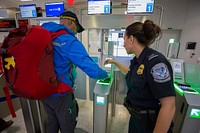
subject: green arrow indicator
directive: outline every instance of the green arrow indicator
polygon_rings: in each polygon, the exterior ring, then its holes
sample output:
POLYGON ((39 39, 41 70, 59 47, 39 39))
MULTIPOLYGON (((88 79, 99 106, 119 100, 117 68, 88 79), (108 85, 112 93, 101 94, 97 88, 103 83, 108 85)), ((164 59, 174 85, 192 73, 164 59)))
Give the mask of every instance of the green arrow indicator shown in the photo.
POLYGON ((199 118, 200 120, 200 109, 191 109, 190 117, 193 118, 199 118))

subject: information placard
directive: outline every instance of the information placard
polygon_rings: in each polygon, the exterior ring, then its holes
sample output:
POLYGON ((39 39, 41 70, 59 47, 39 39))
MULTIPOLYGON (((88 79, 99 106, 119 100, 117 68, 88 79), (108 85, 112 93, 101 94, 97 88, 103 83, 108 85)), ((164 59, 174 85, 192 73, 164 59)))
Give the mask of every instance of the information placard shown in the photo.
POLYGON ((88 0, 88 14, 109 14, 111 13, 111 9, 109 8, 111 8, 111 4, 110 0, 88 0))
POLYGON ((19 6, 20 8, 21 17, 24 18, 30 18, 37 17, 36 4, 31 4, 29 5, 21 5, 19 6))
POLYGON ((127 9, 127 13, 153 13, 154 5, 154 0, 128 0, 127 9))

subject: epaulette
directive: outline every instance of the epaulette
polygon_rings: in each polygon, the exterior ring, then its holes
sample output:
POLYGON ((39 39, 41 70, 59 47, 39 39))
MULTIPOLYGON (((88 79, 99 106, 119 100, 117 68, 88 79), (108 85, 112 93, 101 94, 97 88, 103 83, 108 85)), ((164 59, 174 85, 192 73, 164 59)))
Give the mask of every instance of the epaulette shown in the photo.
POLYGON ((148 57, 148 61, 149 61, 159 56, 156 54, 152 54, 148 57))

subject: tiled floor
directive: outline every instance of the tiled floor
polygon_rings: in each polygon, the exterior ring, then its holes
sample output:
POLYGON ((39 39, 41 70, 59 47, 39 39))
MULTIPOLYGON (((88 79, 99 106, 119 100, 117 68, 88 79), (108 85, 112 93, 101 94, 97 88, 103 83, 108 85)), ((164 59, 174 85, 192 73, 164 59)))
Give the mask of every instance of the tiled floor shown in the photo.
MULTIPOLYGON (((78 100, 79 106, 79 116, 78 123, 76 128, 75 133, 93 133, 93 102, 91 101, 82 100, 78 100)), ((127 111, 123 106, 124 105, 116 105, 116 112, 115 117, 113 117, 110 130, 110 133, 127 133, 129 117, 129 115, 127 111)), ((17 117, 13 119, 11 116, 9 116, 4 120, 8 120, 12 119, 14 122, 14 124, 10 127, 2 132, 3 133, 27 133, 25 126, 23 117, 22 112, 22 110, 21 109, 16 112, 17 113, 17 117)))

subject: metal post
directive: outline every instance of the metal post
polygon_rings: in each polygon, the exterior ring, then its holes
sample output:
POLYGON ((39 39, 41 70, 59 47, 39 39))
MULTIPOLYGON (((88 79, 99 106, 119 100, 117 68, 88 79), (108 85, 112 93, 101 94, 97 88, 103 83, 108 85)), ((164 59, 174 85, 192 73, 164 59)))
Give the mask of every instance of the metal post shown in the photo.
POLYGON ((30 101, 26 99, 20 97, 20 99, 19 97, 21 105, 24 118, 26 129, 28 133, 35 133, 35 126, 32 114, 32 109, 31 108, 30 101))
MULTIPOLYGON (((159 24, 160 29, 162 26, 163 15, 164 9, 163 5, 159 4, 158 3, 155 7, 159 9, 161 9, 160 13, 159 24)), ((160 39, 156 38, 155 50, 158 50, 159 46, 159 43, 160 39)))
POLYGON ((42 123, 41 114, 41 110, 39 105, 39 101, 37 99, 36 101, 36 105, 38 116, 39 124, 41 133, 44 133, 44 131, 42 123))
POLYGON ((19 27, 17 15, 21 13, 19 12, 15 12, 14 15, 16 25, 17 29, 19 27))

